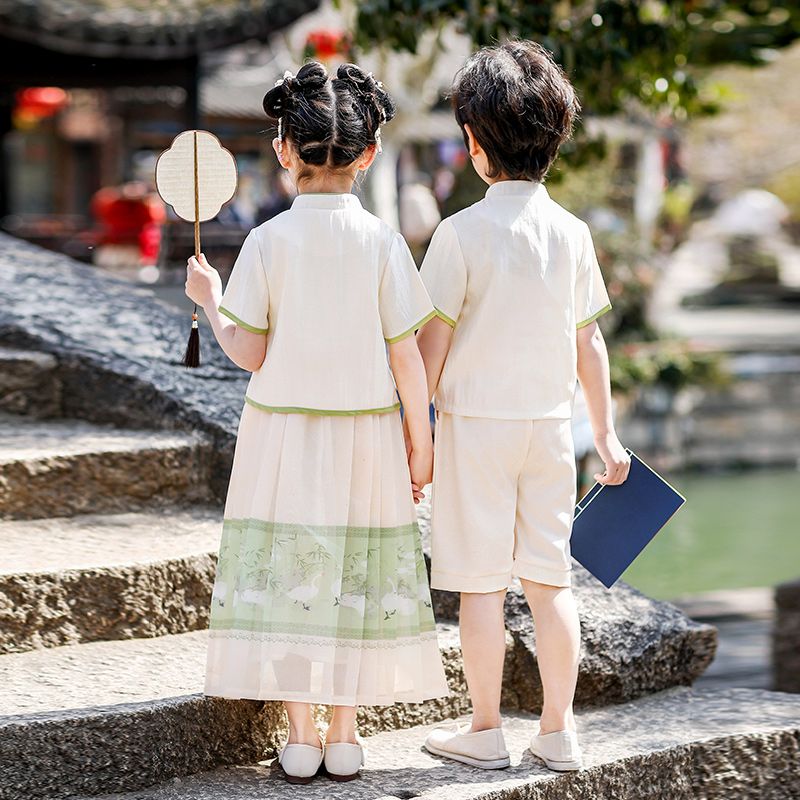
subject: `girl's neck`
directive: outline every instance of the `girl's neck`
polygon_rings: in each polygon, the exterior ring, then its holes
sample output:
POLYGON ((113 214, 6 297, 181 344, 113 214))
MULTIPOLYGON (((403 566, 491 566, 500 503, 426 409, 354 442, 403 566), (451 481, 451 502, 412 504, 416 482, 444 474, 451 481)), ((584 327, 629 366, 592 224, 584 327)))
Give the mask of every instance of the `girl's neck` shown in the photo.
POLYGON ((307 178, 297 183, 297 190, 299 194, 310 193, 321 193, 342 194, 351 192, 354 180, 353 176, 345 175, 325 175, 317 177, 316 176, 307 178))

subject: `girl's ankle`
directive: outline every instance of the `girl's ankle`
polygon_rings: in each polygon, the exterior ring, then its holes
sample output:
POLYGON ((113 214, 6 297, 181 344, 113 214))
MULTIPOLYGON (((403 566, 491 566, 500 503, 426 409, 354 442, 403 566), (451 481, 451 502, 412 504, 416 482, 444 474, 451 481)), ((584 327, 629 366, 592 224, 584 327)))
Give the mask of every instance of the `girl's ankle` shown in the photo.
POLYGON ((310 727, 301 729, 290 726, 288 744, 301 744, 319 747, 321 742, 321 738, 318 731, 315 727, 310 727))
POLYGON ((325 738, 326 744, 348 743, 353 744, 358 744, 354 731, 344 731, 330 730, 329 728, 325 738))

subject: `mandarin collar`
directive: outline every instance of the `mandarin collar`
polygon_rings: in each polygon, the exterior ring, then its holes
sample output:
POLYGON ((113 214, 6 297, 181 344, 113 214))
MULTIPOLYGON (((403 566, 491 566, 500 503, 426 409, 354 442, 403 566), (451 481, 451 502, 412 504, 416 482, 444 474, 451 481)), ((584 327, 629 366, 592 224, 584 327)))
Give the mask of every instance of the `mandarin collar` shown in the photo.
POLYGON ((360 201, 357 196, 351 193, 320 193, 309 192, 298 194, 293 201, 292 209, 302 208, 321 209, 358 209, 362 208, 360 201))
POLYGON ((547 197, 548 195, 543 183, 537 181, 519 180, 504 180, 493 183, 487 189, 485 197, 513 196, 536 197, 547 197))

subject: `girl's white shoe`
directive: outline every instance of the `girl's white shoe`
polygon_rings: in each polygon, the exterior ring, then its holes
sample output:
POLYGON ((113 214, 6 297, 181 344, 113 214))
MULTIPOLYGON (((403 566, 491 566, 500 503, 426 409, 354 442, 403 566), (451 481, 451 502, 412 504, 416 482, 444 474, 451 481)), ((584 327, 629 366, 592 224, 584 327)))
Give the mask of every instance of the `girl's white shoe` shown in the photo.
POLYGON ((583 765, 581 753, 576 732, 567 730, 561 730, 542 735, 537 731, 532 737, 530 743, 530 751, 545 762, 548 768, 557 771, 569 771, 580 770, 583 765))
POLYGON ((335 781, 348 781, 358 777, 360 768, 365 762, 364 748, 361 744, 343 743, 326 743, 324 757, 325 770, 330 778, 335 781))
POLYGON ((281 751, 278 757, 278 762, 283 771, 287 781, 294 784, 309 784, 319 770, 324 758, 323 748, 304 744, 291 744, 287 743, 281 751))

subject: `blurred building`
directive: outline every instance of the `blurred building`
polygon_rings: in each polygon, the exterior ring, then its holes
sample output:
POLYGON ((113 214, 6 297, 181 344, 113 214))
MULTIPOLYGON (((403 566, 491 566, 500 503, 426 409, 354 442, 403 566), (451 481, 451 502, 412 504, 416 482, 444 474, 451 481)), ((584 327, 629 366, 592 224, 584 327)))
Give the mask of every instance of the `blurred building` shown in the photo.
POLYGON ((168 5, 143 2, 117 3, 110 0, 5 0, 0 6, 0 225, 16 234, 83 258, 92 241, 87 231, 91 198, 101 188, 137 178, 151 179, 154 158, 180 130, 208 123, 240 137, 245 148, 258 149, 252 125, 236 132, 235 112, 225 124, 226 109, 207 123, 200 106, 200 83, 207 60, 217 52, 245 42, 261 43, 319 5, 319 0, 219 0, 212 4, 198 0, 175 0, 168 5))

